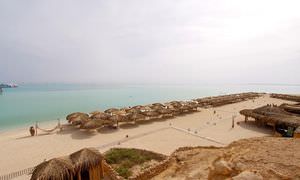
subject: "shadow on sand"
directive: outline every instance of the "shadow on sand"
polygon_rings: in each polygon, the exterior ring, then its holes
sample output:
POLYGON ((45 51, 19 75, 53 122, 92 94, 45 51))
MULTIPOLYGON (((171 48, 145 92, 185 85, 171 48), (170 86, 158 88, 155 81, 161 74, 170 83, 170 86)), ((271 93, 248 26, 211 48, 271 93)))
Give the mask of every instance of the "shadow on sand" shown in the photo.
POLYGON ((98 129, 97 128, 97 132, 102 134, 106 134, 113 133, 118 131, 118 128, 106 126, 103 127, 98 129))
POLYGON ((124 129, 128 129, 137 128, 139 125, 139 121, 135 122, 137 123, 123 123, 119 125, 119 128, 124 129))
POLYGON ((61 135, 66 135, 70 134, 72 139, 85 139, 90 138, 95 135, 97 135, 97 134, 96 130, 82 130, 80 129, 76 126, 68 125, 64 125, 63 130, 56 133, 56 134, 61 135))
POLYGON ((243 121, 239 121, 238 127, 239 126, 246 129, 253 131, 254 131, 265 134, 270 135, 274 134, 273 133, 273 131, 272 127, 266 126, 258 126, 257 123, 256 125, 254 121, 249 121, 246 123, 243 121))
POLYGON ((53 135, 53 133, 41 133, 36 136, 26 135, 28 136, 17 137, 16 140, 27 139, 28 138, 32 138, 36 137, 49 135, 53 135))

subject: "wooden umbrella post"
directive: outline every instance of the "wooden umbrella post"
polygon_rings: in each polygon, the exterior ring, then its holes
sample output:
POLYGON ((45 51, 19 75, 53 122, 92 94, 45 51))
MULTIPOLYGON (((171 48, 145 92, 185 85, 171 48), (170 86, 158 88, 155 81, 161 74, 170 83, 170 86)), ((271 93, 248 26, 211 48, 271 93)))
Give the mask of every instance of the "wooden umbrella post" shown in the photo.
POLYGON ((38 134, 37 132, 38 124, 36 120, 35 129, 35 134, 37 137, 38 134))
POLYGON ((61 123, 60 122, 60 118, 56 119, 58 120, 58 128, 61 133, 62 130, 61 123))

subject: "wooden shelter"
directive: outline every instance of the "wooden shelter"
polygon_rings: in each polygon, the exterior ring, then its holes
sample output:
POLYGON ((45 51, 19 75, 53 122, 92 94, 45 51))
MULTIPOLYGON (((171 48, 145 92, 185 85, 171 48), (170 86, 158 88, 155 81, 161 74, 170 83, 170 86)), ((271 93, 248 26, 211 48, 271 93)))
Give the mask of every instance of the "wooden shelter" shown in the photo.
POLYGON ((293 113, 298 114, 300 115, 300 105, 294 104, 283 104, 279 107, 281 107, 286 111, 293 113))
POLYGON ((245 116, 245 122, 247 122, 249 117, 253 118, 258 125, 265 125, 272 126, 274 130, 278 127, 286 129, 290 129, 294 130, 300 127, 300 115, 292 113, 285 111, 285 109, 280 106, 267 105, 256 109, 247 109, 240 111, 240 115, 241 114, 245 116))
POLYGON ((102 179, 104 175, 103 172, 103 162, 104 158, 100 153, 99 151, 93 148, 85 148, 83 149, 78 151, 70 155, 71 160, 74 165, 75 175, 74 179, 79 180, 98 180, 102 179))

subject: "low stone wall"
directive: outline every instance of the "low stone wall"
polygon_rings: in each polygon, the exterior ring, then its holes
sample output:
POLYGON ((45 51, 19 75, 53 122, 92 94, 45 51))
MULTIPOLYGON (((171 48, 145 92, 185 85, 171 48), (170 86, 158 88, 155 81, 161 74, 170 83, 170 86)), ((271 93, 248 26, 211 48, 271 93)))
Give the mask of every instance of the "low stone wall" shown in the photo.
POLYGON ((104 176, 107 177, 108 177, 112 180, 125 180, 123 177, 119 176, 117 172, 108 164, 104 161, 102 165, 103 165, 104 176))
POLYGON ((163 171, 167 169, 170 163, 171 159, 172 158, 167 158, 167 159, 154 166, 149 168, 145 170, 141 173, 133 177, 128 178, 131 180, 147 180, 159 174, 163 171))

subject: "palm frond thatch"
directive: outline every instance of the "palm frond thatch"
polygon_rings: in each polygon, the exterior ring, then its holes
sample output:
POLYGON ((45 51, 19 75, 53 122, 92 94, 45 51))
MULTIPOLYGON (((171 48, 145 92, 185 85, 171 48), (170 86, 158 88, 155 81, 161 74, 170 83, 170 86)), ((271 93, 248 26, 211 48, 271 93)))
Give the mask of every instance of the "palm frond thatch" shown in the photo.
POLYGON ((71 161, 68 157, 64 157, 60 158, 55 158, 44 162, 35 167, 31 177, 31 180, 61 180, 72 179, 73 176, 75 172, 74 169, 74 167, 71 161))
POLYGON ((80 128, 83 129, 96 129, 102 127, 104 123, 104 120, 98 119, 93 119, 95 120, 90 120, 82 124, 81 124, 80 128))
POLYGON ((90 169, 92 167, 99 166, 104 158, 100 152, 97 149, 93 148, 85 148, 73 153, 69 156, 74 165, 75 171, 82 171, 90 169))

